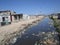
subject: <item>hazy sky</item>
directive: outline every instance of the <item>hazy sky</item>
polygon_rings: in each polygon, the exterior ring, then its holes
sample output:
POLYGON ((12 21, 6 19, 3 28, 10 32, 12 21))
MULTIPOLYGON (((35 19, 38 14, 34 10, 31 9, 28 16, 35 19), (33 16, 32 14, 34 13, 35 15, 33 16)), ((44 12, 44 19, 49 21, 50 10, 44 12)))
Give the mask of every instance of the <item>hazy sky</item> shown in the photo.
POLYGON ((31 14, 41 14, 39 13, 44 14, 48 14, 58 12, 60 12, 60 0, 0 0, 0 10, 10 10, 14 11, 18 13, 31 14))

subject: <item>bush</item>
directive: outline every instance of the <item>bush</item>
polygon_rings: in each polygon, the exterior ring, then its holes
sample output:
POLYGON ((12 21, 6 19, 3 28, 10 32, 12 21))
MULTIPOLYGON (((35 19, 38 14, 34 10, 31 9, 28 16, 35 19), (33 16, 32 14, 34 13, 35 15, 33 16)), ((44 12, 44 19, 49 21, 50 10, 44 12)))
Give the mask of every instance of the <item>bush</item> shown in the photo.
POLYGON ((60 33, 60 30, 55 30, 59 33, 60 33))

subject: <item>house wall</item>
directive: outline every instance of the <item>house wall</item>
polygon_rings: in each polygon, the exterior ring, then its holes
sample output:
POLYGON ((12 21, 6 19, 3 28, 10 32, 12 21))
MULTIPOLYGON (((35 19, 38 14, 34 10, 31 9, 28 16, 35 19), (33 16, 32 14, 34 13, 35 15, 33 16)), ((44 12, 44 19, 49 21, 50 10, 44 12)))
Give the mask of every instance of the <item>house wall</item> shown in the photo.
POLYGON ((0 22, 2 22, 2 17, 0 15, 0 22))
POLYGON ((10 16, 8 16, 8 22, 11 22, 10 16))
POLYGON ((18 20, 18 19, 17 15, 13 15, 12 18, 12 22, 17 22, 18 20))
POLYGON ((15 20, 13 15, 12 18, 12 22, 16 21, 15 20))
POLYGON ((1 27, 2 18, 0 15, 0 25, 1 27))

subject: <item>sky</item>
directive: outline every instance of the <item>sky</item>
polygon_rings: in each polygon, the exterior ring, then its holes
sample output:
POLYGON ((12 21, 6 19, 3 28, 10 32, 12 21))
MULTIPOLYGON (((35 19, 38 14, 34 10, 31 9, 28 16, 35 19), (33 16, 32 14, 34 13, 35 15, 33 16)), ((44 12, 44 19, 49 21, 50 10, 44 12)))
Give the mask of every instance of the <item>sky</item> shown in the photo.
POLYGON ((0 0, 0 11, 9 10, 17 12, 15 13, 20 13, 32 15, 33 14, 49 14, 57 12, 60 12, 60 0, 0 0))

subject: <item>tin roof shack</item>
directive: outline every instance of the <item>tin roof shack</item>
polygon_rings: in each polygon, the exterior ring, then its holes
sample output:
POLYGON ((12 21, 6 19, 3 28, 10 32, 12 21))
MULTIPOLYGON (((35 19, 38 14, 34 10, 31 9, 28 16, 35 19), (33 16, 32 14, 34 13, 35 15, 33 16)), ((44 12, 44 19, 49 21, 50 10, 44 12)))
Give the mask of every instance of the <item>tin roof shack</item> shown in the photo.
POLYGON ((12 12, 9 10, 5 11, 0 11, 0 26, 7 25, 7 24, 11 24, 11 14, 15 14, 15 12, 12 12))
POLYGON ((11 21, 14 22, 18 22, 23 18, 23 14, 15 14, 10 16, 12 16, 11 19, 12 17, 11 21))

